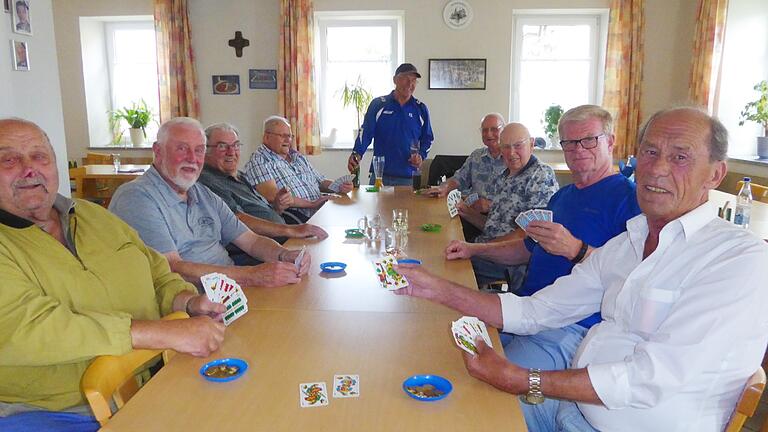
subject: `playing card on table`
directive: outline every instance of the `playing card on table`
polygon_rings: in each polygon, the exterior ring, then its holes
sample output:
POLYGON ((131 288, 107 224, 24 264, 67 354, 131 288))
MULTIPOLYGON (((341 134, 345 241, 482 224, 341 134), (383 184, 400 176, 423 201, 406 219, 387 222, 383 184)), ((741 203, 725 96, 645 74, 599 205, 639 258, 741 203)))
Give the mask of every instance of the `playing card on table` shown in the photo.
POLYGON ((331 183, 328 188, 329 189, 335 192, 339 192, 341 184, 345 183, 350 182, 354 179, 354 175, 348 174, 338 178, 331 183))
POLYGON ((465 200, 465 204, 468 206, 470 206, 479 200, 479 195, 476 193, 471 193, 465 200))
POLYGON ((408 281, 394 269, 395 259, 391 256, 387 256, 379 260, 373 262, 376 274, 382 287, 388 290, 395 290, 409 286, 408 285, 408 281))
POLYGON ((449 212, 451 218, 455 217, 458 213, 456 206, 461 200, 461 192, 458 190, 452 190, 447 196, 447 205, 449 212))
POLYGON ((303 408, 309 407, 324 406, 328 405, 328 397, 325 382, 316 382, 314 383, 303 383, 299 385, 300 395, 300 406, 303 408))
POLYGON ((359 397, 360 393, 359 384, 359 375, 334 375, 333 388, 333 398, 348 398, 359 397))

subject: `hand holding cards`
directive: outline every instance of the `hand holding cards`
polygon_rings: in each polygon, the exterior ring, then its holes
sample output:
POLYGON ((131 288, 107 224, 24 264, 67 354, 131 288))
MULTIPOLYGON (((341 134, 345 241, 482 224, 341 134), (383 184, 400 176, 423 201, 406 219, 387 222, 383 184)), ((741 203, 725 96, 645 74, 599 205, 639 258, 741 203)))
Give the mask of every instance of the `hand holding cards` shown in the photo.
POLYGON ((340 188, 343 183, 350 183, 353 181, 354 177, 353 175, 349 174, 342 176, 333 181, 327 188, 337 193, 341 192, 340 191, 340 188))
POLYGON ((471 354, 477 354, 477 348, 475 344, 475 338, 480 335, 488 347, 493 347, 485 324, 476 317, 463 316, 452 323, 452 332, 457 346, 471 354))
POLYGON ((207 296, 212 302, 225 304, 226 308, 223 319, 225 325, 229 325, 234 321, 248 312, 247 299, 238 283, 224 274, 218 273, 211 273, 201 276, 200 280, 207 296))
POLYGON ((458 189, 453 189, 447 196, 447 205, 450 217, 452 218, 458 215, 458 210, 456 206, 461 200, 461 193, 458 189))
POLYGON ((515 220, 518 225, 525 230, 530 222, 535 221, 542 221, 553 222, 553 216, 552 211, 548 210, 535 209, 531 209, 523 212, 519 213, 515 220))
POLYGON ((374 261, 373 263, 377 276, 382 287, 388 290, 392 291, 409 286, 408 285, 408 281, 394 269, 395 261, 394 257, 390 256, 386 256, 380 260, 374 261))

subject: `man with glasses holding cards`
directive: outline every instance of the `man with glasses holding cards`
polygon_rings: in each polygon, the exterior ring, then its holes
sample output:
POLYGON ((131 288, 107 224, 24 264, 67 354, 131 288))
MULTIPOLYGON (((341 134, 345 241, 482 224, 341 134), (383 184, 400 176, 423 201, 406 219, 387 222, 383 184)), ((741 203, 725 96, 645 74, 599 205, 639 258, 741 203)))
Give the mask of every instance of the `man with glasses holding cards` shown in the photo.
POLYGON ((295 209, 304 223, 330 198, 328 194, 346 194, 352 190, 352 175, 344 175, 334 181, 327 179, 310 164, 307 158, 293 147, 293 137, 288 119, 278 116, 270 116, 264 122, 263 144, 250 158, 244 168, 246 181, 270 202, 280 201, 281 208, 295 209))
POLYGON ((34 123, 20 119, 0 119, 0 266, 4 286, 0 291, 0 344, 2 351, 0 366, 0 430, 45 430, 29 423, 32 419, 45 420, 47 411, 68 411, 63 417, 93 423, 90 411, 80 390, 81 376, 94 357, 102 355, 122 355, 133 349, 172 349, 179 352, 205 357, 218 349, 224 338, 224 327, 219 321, 225 307, 197 294, 195 288, 170 270, 166 259, 143 242, 132 228, 98 205, 79 199, 73 200, 58 194, 59 178, 54 150, 45 132, 34 123), (174 311, 185 311, 194 317, 185 320, 163 321, 159 318, 174 311))
MULTIPOLYGON (((526 219, 524 225, 527 238, 519 238, 501 242, 475 243, 452 241, 445 250, 447 259, 463 259, 479 257, 503 265, 528 264, 528 270, 522 286, 515 294, 519 296, 529 296, 552 283, 561 276, 568 275, 576 264, 582 261, 596 248, 626 230, 626 221, 640 213, 635 194, 634 183, 612 170, 612 154, 614 138, 611 115, 599 106, 584 105, 567 111, 560 120, 559 129, 566 162, 571 170, 574 183, 563 187, 552 196, 545 210, 551 212, 552 221, 547 221, 549 214, 537 220, 526 219)), ((545 370, 562 369, 569 366, 573 354, 589 328, 600 321, 600 314, 596 313, 568 326, 542 331, 535 335, 502 335, 505 343, 505 353, 511 361, 524 367, 536 367, 545 370)), ((409 274, 413 271, 408 269, 403 272, 409 274)))
MULTIPOLYGON (((226 123, 218 123, 207 127, 205 131, 207 148, 204 167, 198 181, 220 197, 242 222, 254 232, 274 239, 281 243, 290 238, 302 238, 315 236, 319 239, 326 239, 327 233, 321 228, 314 225, 301 223, 289 213, 278 214, 268 202, 245 181, 244 174, 237 170, 242 146, 238 138, 239 132, 233 125, 226 123), (292 225, 286 225, 289 220, 292 225)), ((248 255, 238 249, 229 253, 238 264, 238 260, 248 255)), ((279 195, 273 207, 283 211, 279 195)))
MULTIPOLYGON (((514 238, 522 238, 526 234, 515 223, 515 218, 521 213, 530 209, 545 207, 559 187, 552 167, 542 163, 532 154, 534 141, 526 127, 519 123, 509 123, 501 131, 499 148, 506 169, 495 177, 486 190, 493 199, 489 212, 486 216, 471 206, 469 202, 471 196, 464 201, 457 204, 458 214, 467 221, 482 231, 473 243, 489 243, 500 242, 514 238)), ((474 256, 471 261, 479 285, 485 285, 498 280, 508 280, 511 289, 515 290, 522 284, 526 268, 525 262, 512 266, 490 260, 480 256, 474 256)))
POLYGON ((530 334, 546 329, 566 325, 601 309, 604 318, 588 332, 567 370, 547 371, 525 368, 506 361, 476 338, 477 356, 464 356, 469 374, 507 392, 524 395, 523 411, 530 431, 659 431, 690 430, 711 432, 724 430, 748 378, 759 368, 768 340, 768 292, 765 285, 768 278, 768 245, 751 232, 717 217, 717 207, 708 202, 709 193, 721 183, 727 172, 728 133, 720 121, 698 108, 675 108, 654 113, 641 129, 637 154, 637 200, 644 213, 627 221, 627 230, 595 251, 569 275, 531 296, 485 296, 457 286, 431 290, 434 280, 416 269, 400 269, 411 285, 409 294, 436 299, 454 307, 461 305, 491 325, 511 331, 530 334))
POLYGON ((199 283, 202 275, 216 272, 225 274, 243 286, 273 287, 299 282, 309 269, 310 258, 308 253, 298 265, 293 264, 301 251, 285 249, 273 240, 255 233, 239 220, 220 198, 203 185, 196 183, 202 169, 206 152, 205 135, 198 121, 190 118, 180 117, 168 121, 161 126, 153 146, 154 164, 143 176, 118 188, 108 208, 131 225, 147 244, 167 257, 172 270, 179 273, 190 282, 199 283), (263 264, 236 267, 224 247, 231 243, 263 264))

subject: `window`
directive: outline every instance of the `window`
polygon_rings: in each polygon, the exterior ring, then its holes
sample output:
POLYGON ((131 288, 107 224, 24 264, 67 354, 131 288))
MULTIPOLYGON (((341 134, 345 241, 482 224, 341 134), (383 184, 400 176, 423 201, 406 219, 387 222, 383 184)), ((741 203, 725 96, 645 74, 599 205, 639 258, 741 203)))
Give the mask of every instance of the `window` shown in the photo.
POLYGON ((393 87, 392 78, 395 69, 403 57, 402 12, 317 12, 315 16, 316 26, 316 35, 315 72, 321 136, 324 147, 337 148, 351 148, 354 143, 355 131, 357 127, 357 115, 353 106, 343 107, 340 97, 345 83, 353 84, 360 80, 374 97, 390 93, 393 87))
MULTIPOLYGON (((83 62, 83 73, 89 129, 90 147, 103 147, 111 145, 131 145, 127 125, 123 124, 123 134, 120 142, 113 143, 113 137, 109 127, 108 112, 114 110, 130 106, 143 100, 155 115, 155 120, 159 119, 159 99, 154 19, 150 16, 138 16, 134 17, 80 17, 81 43, 83 62)), ((147 139, 143 145, 150 145, 156 134, 158 127, 157 122, 151 122, 147 129, 147 139)))
POLYGON ((515 10, 513 41, 511 101, 511 118, 526 125, 533 136, 545 136, 542 123, 543 113, 551 104, 559 104, 565 110, 585 103, 600 104, 602 97, 602 88, 607 32, 608 10, 545 11, 537 10, 533 13, 525 10, 515 10))

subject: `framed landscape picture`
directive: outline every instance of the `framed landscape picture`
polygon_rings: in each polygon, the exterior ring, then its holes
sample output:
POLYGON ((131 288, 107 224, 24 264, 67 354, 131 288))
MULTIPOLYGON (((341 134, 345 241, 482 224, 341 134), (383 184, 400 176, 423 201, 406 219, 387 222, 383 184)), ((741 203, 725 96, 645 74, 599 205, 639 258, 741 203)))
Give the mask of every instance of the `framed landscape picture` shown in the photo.
POLYGON ((484 90, 486 87, 486 59, 429 59, 429 89, 458 90, 484 90))
POLYGON ((277 89, 277 79, 276 70, 249 69, 249 89, 277 89))

